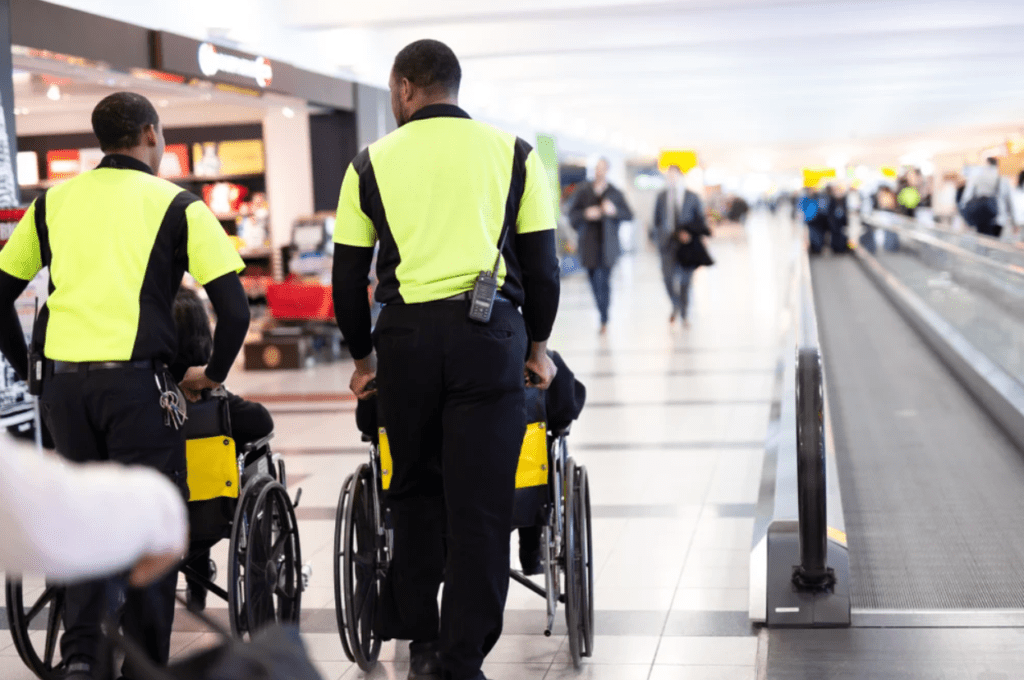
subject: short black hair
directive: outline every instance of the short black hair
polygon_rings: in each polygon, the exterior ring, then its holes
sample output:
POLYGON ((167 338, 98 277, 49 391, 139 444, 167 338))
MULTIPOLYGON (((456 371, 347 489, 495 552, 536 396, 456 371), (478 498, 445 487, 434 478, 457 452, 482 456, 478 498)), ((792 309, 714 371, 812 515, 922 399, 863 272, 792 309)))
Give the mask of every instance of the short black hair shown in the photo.
POLYGON ((1024 188, 1024 170, 1023 170, 1019 173, 1018 178, 1018 182, 1017 184, 1019 188, 1024 188))
POLYGON ((204 365, 208 363, 213 350, 213 338, 205 304, 195 291, 185 287, 180 287, 174 301, 173 312, 177 333, 178 348, 173 364, 187 367, 204 365))
POLYGON ((998 165, 998 161, 997 157, 993 156, 989 156, 986 160, 989 165, 996 166, 998 165))
POLYGON ((448 46, 438 40, 424 39, 413 42, 401 50, 396 56, 392 71, 397 79, 406 78, 415 86, 429 91, 442 92, 453 96, 458 94, 461 80, 461 67, 455 54, 448 46))
POLYGON ((92 114, 92 127, 100 143, 101 149, 105 152, 129 149, 139 144, 144 128, 148 125, 156 126, 159 122, 159 116, 150 101, 141 95, 129 92, 117 92, 106 97, 98 103, 92 114))

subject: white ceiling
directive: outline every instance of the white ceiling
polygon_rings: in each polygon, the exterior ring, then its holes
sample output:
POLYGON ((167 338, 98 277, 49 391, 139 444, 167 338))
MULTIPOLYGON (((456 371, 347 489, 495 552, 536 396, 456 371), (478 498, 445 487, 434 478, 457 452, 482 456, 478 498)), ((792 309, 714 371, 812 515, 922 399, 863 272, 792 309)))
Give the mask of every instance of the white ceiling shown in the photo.
POLYGON ((472 112, 631 149, 694 147, 706 158, 739 169, 769 169, 845 158, 853 162, 895 162, 905 154, 926 155, 998 142, 1008 134, 1024 130, 1024 0, 685 0, 674 2, 643 0, 475 0, 364 2, 313 0, 183 0, 175 5, 134 0, 60 0, 64 4, 137 23, 203 37, 213 32, 247 49, 327 72, 354 74, 358 79, 384 85, 395 52, 412 40, 430 36, 447 42, 459 56, 464 68, 463 101, 472 112))

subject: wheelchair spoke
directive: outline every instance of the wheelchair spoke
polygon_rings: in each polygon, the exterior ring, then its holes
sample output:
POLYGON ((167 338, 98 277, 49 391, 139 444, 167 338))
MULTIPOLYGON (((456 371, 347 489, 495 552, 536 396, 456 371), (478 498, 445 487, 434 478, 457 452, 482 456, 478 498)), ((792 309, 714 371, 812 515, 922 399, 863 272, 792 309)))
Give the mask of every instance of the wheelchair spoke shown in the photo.
MULTIPOLYGON (((247 603, 252 613, 251 617, 256 627, 257 628, 267 621, 269 617, 267 613, 268 609, 272 611, 274 605, 270 601, 270 594, 261 588, 251 588, 250 593, 252 599, 247 603)), ((250 632, 256 632, 255 630, 250 632)))
POLYGON ((274 544, 270 552, 270 558, 274 561, 280 560, 283 556, 285 546, 286 542, 291 535, 291 531, 281 531, 276 542, 274 544))
POLYGON ((45 645, 44 660, 46 667, 52 667, 56 648, 60 635, 61 620, 62 620, 64 600, 63 596, 56 596, 53 601, 49 614, 49 619, 45 645))
POLYGON ((31 623, 41 612, 45 606, 55 599, 57 592, 57 587, 53 586, 48 586, 35 604, 25 616, 26 625, 31 623))
POLYGON ((295 597, 295 591, 294 584, 289 584, 283 584, 279 582, 274 589, 275 594, 293 601, 295 597))
MULTIPOLYGON (((359 602, 359 605, 354 613, 354 620, 361 620, 365 612, 367 603, 371 600, 371 596, 375 591, 373 584, 372 579, 366 579, 362 585, 363 592, 359 602)), ((359 580, 357 577, 357 589, 360 589, 359 584, 359 580)))

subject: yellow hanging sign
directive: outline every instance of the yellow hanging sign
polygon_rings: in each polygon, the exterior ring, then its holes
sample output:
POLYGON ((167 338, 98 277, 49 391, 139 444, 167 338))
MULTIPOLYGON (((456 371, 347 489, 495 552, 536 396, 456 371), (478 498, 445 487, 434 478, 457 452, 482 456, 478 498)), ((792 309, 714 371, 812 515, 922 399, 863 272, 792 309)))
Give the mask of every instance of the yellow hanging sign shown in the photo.
POLYGON ((835 178, 837 175, 835 168, 815 168, 805 167, 803 170, 803 186, 806 188, 818 188, 822 180, 835 178))
POLYGON ((692 150, 663 150, 659 156, 658 164, 660 171, 665 172, 671 166, 676 166, 682 173, 686 173, 698 166, 698 160, 697 153, 692 150))

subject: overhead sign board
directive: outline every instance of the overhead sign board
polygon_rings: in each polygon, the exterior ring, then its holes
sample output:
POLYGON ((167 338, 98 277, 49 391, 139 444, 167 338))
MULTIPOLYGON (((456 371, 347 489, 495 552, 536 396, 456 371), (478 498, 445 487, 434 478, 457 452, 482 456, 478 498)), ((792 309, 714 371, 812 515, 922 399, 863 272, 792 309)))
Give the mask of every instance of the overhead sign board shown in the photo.
POLYGON ((258 55, 250 54, 166 32, 154 32, 154 67, 160 71, 209 80, 222 85, 244 88, 252 92, 269 91, 295 96, 310 102, 350 111, 354 108, 353 84, 349 81, 302 69, 258 55))
POLYGON ((199 69, 203 75, 212 78, 221 73, 230 74, 254 80, 257 85, 262 88, 268 87, 273 79, 273 70, 270 60, 261 56, 250 58, 238 56, 223 51, 211 43, 201 43, 197 51, 197 61, 199 69))
POLYGON ((837 173, 835 168, 815 168, 805 167, 803 170, 803 186, 806 188, 818 188, 821 184, 823 180, 833 179, 837 177, 837 173))
POLYGON ((682 173, 686 173, 698 166, 698 157, 696 152, 692 150, 666 150, 661 152, 658 163, 659 168, 664 172, 671 166, 676 166, 682 173))

